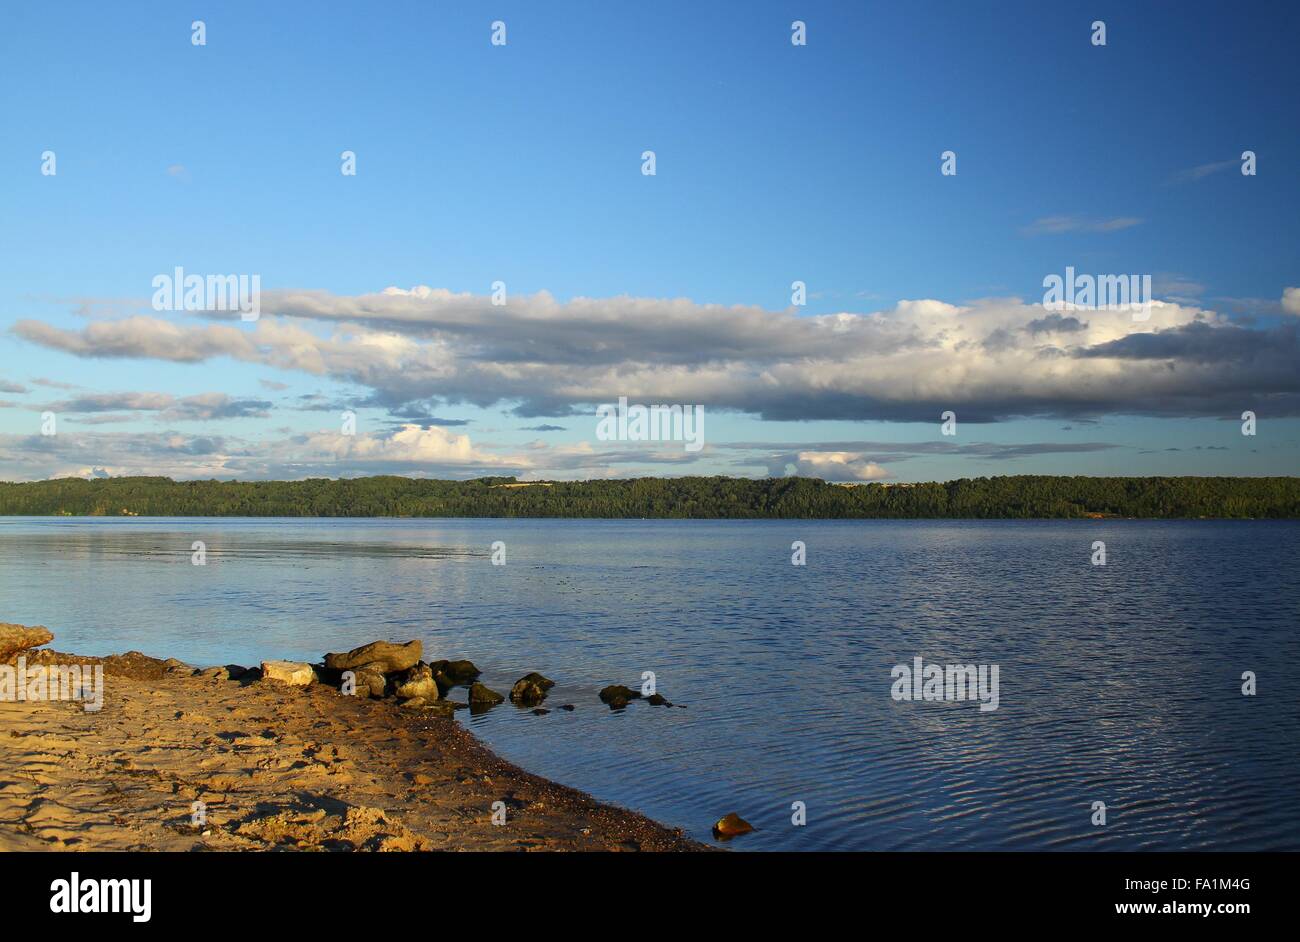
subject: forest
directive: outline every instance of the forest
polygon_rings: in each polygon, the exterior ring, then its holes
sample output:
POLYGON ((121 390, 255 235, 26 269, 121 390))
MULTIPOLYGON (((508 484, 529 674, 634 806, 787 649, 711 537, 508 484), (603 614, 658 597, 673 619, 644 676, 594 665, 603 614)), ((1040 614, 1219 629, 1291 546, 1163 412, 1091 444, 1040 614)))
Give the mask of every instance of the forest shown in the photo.
POLYGON ((1000 519, 1114 517, 1152 518, 1300 518, 1300 478, 1005 476, 955 480, 941 483, 877 483, 842 485, 804 477, 753 479, 720 476, 522 483, 506 476, 455 481, 384 476, 343 479, 311 479, 292 481, 176 481, 166 477, 71 478, 0 484, 0 515, 287 517, 509 517, 775 519, 953 518, 1000 519))

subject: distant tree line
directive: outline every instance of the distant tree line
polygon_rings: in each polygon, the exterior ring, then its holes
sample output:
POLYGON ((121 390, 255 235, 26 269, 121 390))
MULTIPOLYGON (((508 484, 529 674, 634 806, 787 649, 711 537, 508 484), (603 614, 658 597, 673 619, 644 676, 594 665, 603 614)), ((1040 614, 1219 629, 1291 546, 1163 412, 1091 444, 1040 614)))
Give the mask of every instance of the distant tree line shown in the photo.
POLYGON ((296 481, 175 481, 164 477, 68 478, 26 483, 0 483, 0 515, 383 517, 754 518, 1077 518, 1097 515, 1148 518, 1300 518, 1300 478, 1014 476, 964 479, 941 483, 840 485, 803 477, 752 479, 725 477, 654 478, 525 484, 507 477, 454 481, 377 476, 348 479, 311 479, 296 481))

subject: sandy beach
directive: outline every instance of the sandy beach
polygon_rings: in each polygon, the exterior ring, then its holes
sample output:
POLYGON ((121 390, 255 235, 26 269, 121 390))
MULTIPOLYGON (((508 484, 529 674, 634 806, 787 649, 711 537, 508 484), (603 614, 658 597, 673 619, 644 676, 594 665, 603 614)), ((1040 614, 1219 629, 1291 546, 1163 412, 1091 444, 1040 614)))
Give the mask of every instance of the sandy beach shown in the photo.
POLYGON ((449 715, 400 708, 395 701, 348 696, 323 683, 292 687, 272 680, 195 674, 190 668, 136 654, 99 660, 28 648, 23 654, 28 665, 77 663, 104 666, 103 708, 88 712, 79 701, 0 701, 0 850, 220 850, 519 851, 523 850, 676 851, 703 849, 701 845, 638 814, 599 803, 587 795, 533 775, 495 756, 449 715), (195 824, 196 801, 204 814, 195 824))

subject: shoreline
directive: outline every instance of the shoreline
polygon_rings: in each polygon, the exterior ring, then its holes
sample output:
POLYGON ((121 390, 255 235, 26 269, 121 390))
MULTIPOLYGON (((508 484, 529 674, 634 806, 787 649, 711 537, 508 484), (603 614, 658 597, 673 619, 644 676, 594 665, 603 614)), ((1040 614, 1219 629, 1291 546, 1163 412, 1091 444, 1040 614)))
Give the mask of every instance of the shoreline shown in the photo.
POLYGON ((103 667, 102 709, 89 712, 77 700, 0 700, 0 737, 7 774, 0 776, 0 851, 74 850, 531 851, 699 851, 713 849, 644 816, 531 773, 496 755, 453 717, 453 710, 407 709, 394 700, 345 695, 325 682, 296 686, 257 677, 235 679, 137 653, 88 658, 31 647, 0 656, 0 663, 13 666, 21 655, 31 667, 75 664, 103 667))
POLYGON ((1300 519, 1300 476, 1147 476, 1011 475, 922 482, 888 481, 833 481, 801 476, 757 478, 718 475, 522 482, 510 475, 451 480, 388 475, 300 480, 177 480, 155 477, 60 478, 41 481, 0 482, 0 516, 207 517, 286 517, 430 519, 769 519, 780 520, 883 519, 1087 519, 1090 515, 1142 519, 1300 519))

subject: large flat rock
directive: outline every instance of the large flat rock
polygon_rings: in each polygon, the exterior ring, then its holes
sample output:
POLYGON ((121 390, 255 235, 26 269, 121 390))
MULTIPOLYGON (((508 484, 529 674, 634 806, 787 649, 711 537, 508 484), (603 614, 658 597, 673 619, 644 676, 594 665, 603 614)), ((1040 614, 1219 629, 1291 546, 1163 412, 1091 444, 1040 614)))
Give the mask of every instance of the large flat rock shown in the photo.
POLYGON ((10 623, 0 623, 0 662, 6 661, 27 649, 48 643, 54 638, 53 633, 43 626, 26 626, 10 623))
POLYGON ((261 662, 262 680, 275 681, 294 686, 307 686, 314 682, 314 672, 310 664, 279 660, 261 662))
POLYGON ((326 655, 325 666, 332 669, 344 670, 357 668, 370 664, 379 664, 383 666, 383 673, 387 674, 407 670, 419 662, 422 654, 422 645, 420 641, 414 640, 403 644, 386 641, 377 641, 352 650, 346 653, 331 653, 326 655))

